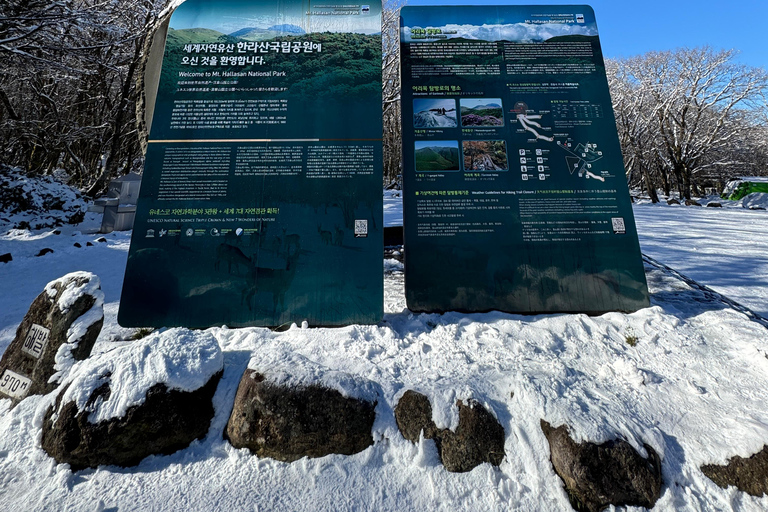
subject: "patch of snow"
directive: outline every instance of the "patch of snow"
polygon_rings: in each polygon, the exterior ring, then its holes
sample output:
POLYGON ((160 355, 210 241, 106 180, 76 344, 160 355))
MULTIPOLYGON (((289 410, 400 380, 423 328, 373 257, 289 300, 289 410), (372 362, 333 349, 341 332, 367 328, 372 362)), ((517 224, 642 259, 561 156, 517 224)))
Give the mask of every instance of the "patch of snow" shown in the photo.
POLYGON ((48 296, 52 298, 56 296, 57 292, 56 285, 60 288, 64 286, 67 281, 71 281, 61 293, 57 302, 57 306, 65 314, 73 304, 84 295, 90 295, 96 299, 94 306, 99 308, 103 307, 104 295, 100 288, 101 284, 99 277, 89 272, 83 271, 78 271, 67 274, 60 278, 51 282, 46 286, 45 290, 48 296), (78 283, 79 279, 84 282, 78 283))
POLYGON ((69 343, 64 343, 60 345, 54 358, 54 368, 55 372, 48 380, 49 383, 55 382, 59 383, 68 376, 76 361, 72 353, 72 352, 77 346, 69 343))
POLYGON ((78 342, 83 338, 90 327, 100 321, 104 319, 103 306, 103 293, 102 296, 101 301, 97 301, 91 309, 90 309, 75 321, 70 327, 67 332, 67 344, 73 345, 73 349, 76 347, 78 342))
POLYGON ((396 190, 385 190, 383 198, 384 218, 384 226, 387 227, 403 226, 403 206, 402 191, 396 190))
POLYGON ((763 193, 755 192, 750 194, 749 194, 737 202, 737 204, 744 208, 749 209, 757 209, 759 208, 768 209, 768 193, 763 193))
POLYGON ((765 232, 768 221, 768 212, 759 210, 755 211, 744 209, 734 201, 722 201, 724 208, 704 208, 692 207, 672 208, 664 204, 638 204, 633 208, 642 252, 698 282, 719 292, 768 319, 768 237, 765 232))
POLYGON ((390 273, 395 272, 404 272, 404 264, 396 259, 384 259, 384 272, 390 273))
POLYGON ((376 386, 371 382, 348 373, 328 368, 300 354, 288 350, 284 347, 277 347, 272 350, 257 350, 248 364, 248 368, 257 371, 265 376, 266 380, 274 385, 293 388, 300 388, 316 385, 337 391, 346 398, 352 398, 374 402, 379 399, 379 394, 376 386))

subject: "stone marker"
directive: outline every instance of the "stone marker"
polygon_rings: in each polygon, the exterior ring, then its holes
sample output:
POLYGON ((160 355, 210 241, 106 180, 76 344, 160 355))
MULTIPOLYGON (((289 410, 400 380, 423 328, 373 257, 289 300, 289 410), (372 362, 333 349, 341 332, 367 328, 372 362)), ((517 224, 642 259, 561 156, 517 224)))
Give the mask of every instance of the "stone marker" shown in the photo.
POLYGON ((41 294, 33 301, 14 338, 0 361, 0 398, 11 398, 16 404, 30 394, 45 394, 55 389, 60 379, 60 375, 53 377, 57 372, 75 360, 82 360, 88 357, 103 325, 103 295, 98 277, 88 272, 75 272, 49 283, 41 294))
POLYGON ((748 458, 736 456, 729 460, 725 466, 715 465, 705 465, 701 467, 702 472, 720 487, 725 488, 732 485, 753 496, 759 497, 768 494, 768 446, 765 446, 761 451, 748 458))
POLYGON ((405 438, 414 443, 418 442, 422 430, 424 439, 434 439, 441 461, 446 469, 451 472, 468 472, 485 461, 499 467, 504 457, 504 445, 505 433, 503 428, 492 414, 475 400, 457 401, 459 412, 459 424, 455 432, 448 429, 438 429, 432 419, 432 409, 428 398, 424 395, 408 389, 395 408, 395 418, 399 429, 405 438))
POLYGON ((541 419, 541 427, 549 443, 552 463, 556 472, 563 481, 572 505, 578 511, 597 512, 611 505, 619 506, 628 505, 652 508, 660 496, 662 483, 660 458, 650 446, 643 445, 649 455, 648 459, 643 458, 625 440, 612 440, 599 445, 589 442, 577 443, 572 440, 565 425, 554 428, 545 421, 541 419))
POLYGON ((226 439, 236 448, 248 448, 254 455, 290 462, 306 457, 321 457, 331 454, 350 455, 361 451, 374 443, 371 432, 375 418, 376 402, 344 397, 340 392, 317 385, 301 386, 282 386, 271 383, 265 379, 264 375, 253 369, 246 369, 240 382, 235 399, 235 403, 224 434, 226 439))

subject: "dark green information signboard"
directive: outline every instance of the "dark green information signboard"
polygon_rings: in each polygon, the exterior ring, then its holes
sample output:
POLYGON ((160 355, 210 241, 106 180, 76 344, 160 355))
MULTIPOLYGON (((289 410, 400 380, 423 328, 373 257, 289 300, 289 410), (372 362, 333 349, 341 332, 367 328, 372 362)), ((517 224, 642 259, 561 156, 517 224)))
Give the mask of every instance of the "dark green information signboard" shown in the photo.
POLYGON ((171 16, 119 314, 121 326, 279 325, 304 319, 314 326, 378 322, 383 314, 381 157, 381 3, 354 4, 318 1, 187 0, 171 16))
POLYGON ((407 306, 414 311, 581 312, 634 311, 650 304, 594 14, 589 6, 433 6, 401 9, 401 33, 405 243, 407 252, 405 270, 407 306))

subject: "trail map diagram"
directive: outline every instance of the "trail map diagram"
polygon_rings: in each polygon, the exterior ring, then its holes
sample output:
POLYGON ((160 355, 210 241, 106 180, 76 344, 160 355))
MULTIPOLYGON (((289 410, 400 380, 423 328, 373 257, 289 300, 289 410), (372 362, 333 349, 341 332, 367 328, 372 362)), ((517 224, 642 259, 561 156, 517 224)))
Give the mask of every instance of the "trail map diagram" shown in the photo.
POLYGON ((525 130, 530 132, 535 136, 537 140, 543 140, 549 142, 554 142, 554 137, 549 137, 539 134, 535 128, 541 129, 542 127, 536 120, 542 119, 542 115, 534 115, 522 114, 518 113, 517 116, 518 121, 525 130))
POLYGON ((558 141, 557 145, 572 155, 565 158, 571 175, 578 170, 578 176, 596 179, 605 183, 605 178, 591 172, 592 164, 603 158, 602 151, 597 151, 597 144, 579 144, 574 151, 564 145, 562 142, 558 141))
MULTIPOLYGON (((578 172, 578 177, 590 178, 605 182, 605 178, 591 172, 593 164, 603 158, 603 153, 597 149, 597 144, 588 143, 584 144, 582 143, 578 144, 575 150, 570 148, 570 143, 565 143, 557 141, 558 146, 571 155, 566 157, 567 166, 571 175, 578 172)), ((527 105, 523 103, 517 103, 514 110, 517 112, 516 117, 521 127, 535 136, 537 140, 541 140, 552 143, 556 138, 543 135, 536 129, 544 129, 539 121, 544 116, 537 114, 529 114, 527 105)))

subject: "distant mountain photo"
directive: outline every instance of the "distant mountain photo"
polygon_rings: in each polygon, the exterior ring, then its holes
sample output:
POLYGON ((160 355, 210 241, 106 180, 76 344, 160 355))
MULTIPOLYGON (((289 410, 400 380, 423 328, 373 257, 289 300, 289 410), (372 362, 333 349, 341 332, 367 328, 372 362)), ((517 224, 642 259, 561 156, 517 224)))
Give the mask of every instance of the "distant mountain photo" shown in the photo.
POLYGON ((169 27, 167 38, 167 45, 180 45, 217 42, 222 38, 227 38, 226 34, 214 30, 202 28, 181 29, 177 30, 169 27))
POLYGON ((230 36, 241 40, 250 41, 260 41, 272 39, 284 35, 303 35, 306 33, 303 28, 296 25, 288 24, 272 25, 267 28, 246 27, 231 33, 230 36))
POLYGON ((454 128, 458 126, 455 100, 451 99, 414 99, 414 128, 454 128))
POLYGON ((460 99, 461 121, 462 126, 503 126, 503 109, 500 99, 488 99, 483 98, 479 99, 460 99))
POLYGON ((458 145, 458 141, 431 141, 427 142, 416 142, 415 165, 417 172, 425 172, 456 171, 460 170, 460 158, 458 145))
POLYGON ((302 35, 306 33, 304 29, 296 25, 290 24, 282 24, 278 25, 273 25, 267 29, 279 32, 283 34, 298 35, 302 35))

